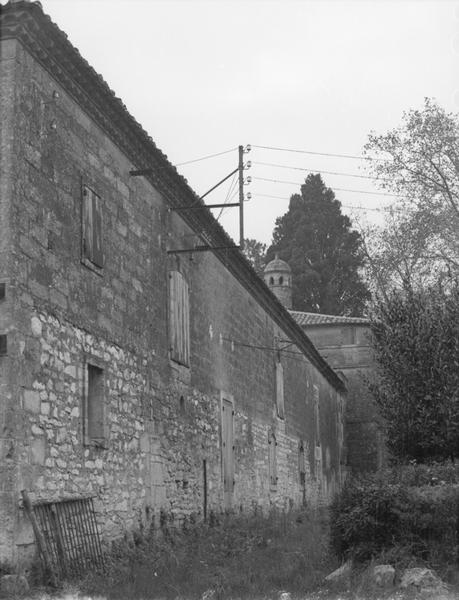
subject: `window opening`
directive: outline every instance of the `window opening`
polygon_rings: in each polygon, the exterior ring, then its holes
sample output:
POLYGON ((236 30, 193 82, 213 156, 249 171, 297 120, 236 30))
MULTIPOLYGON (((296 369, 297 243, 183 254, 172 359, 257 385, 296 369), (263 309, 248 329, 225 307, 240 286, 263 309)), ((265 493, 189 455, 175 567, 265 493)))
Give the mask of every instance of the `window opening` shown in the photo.
POLYGON ((104 267, 104 260, 102 238, 102 209, 101 198, 93 191, 88 187, 84 185, 83 190, 82 223, 82 248, 83 260, 87 265, 87 261, 99 268, 104 267))
POLYGON ((86 444, 103 445, 105 440, 104 389, 104 371, 100 367, 87 363, 87 377, 84 419, 84 425, 85 427, 84 436, 86 444))
POLYGON ((277 441, 274 432, 270 431, 268 435, 269 461, 269 470, 270 488, 274 490, 277 486, 278 479, 277 470, 277 441))
POLYGON ((279 418, 283 419, 285 418, 284 401, 284 382, 283 367, 280 361, 276 363, 276 400, 277 414, 279 418))
POLYGON ((169 312, 170 332, 170 345, 171 359, 186 366, 189 366, 189 289, 186 281, 182 274, 178 271, 171 271, 169 274, 169 300, 170 308, 169 312))

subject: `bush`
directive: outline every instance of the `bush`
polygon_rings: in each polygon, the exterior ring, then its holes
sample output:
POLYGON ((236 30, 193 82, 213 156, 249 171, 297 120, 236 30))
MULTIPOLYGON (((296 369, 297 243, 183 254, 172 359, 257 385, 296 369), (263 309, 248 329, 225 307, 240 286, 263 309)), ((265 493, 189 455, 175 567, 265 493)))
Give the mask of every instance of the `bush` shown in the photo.
POLYGON ((415 487, 391 481, 391 477, 384 477, 380 475, 366 480, 350 480, 333 502, 331 508, 331 540, 332 548, 340 558, 353 558, 359 561, 371 559, 383 553, 400 552, 408 557, 414 557, 435 566, 447 563, 455 558, 457 554, 456 522, 459 499, 459 487, 451 485, 415 487))

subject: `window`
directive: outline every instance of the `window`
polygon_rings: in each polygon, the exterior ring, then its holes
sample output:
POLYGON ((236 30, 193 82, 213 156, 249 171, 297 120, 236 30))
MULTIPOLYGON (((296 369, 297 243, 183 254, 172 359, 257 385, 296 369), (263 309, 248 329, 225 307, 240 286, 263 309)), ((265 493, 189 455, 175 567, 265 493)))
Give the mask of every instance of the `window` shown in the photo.
POLYGON ((0 356, 6 356, 7 354, 7 335, 5 334, 0 334, 0 356))
POLYGON ((276 363, 276 398, 277 414, 279 418, 284 419, 284 386, 283 367, 280 361, 276 363))
POLYGON ((298 446, 298 466, 299 482, 301 487, 305 486, 306 471, 305 458, 304 444, 303 440, 300 440, 298 446))
POLYGON ((316 477, 320 482, 322 475, 322 451, 320 439, 320 406, 319 387, 314 384, 313 389, 314 420, 314 430, 315 442, 314 449, 315 469, 315 473, 316 477))
POLYGON ((279 280, 279 285, 283 285, 284 280, 282 275, 281 277, 280 275, 279 280))
POLYGON ((274 278, 272 277, 269 278, 269 283, 270 285, 274 285, 274 278))
POLYGON ((277 472, 277 442, 276 437, 273 431, 268 432, 269 464, 269 470, 270 488, 274 490, 277 486, 278 479, 277 472))
POLYGON ((169 326, 171 359, 186 366, 189 366, 189 292, 188 285, 182 274, 178 271, 171 271, 169 275, 169 326))
POLYGON ((94 266, 101 269, 104 265, 104 260, 102 238, 102 213, 101 198, 87 186, 83 186, 82 217, 82 261, 88 266, 94 266))
POLYGON ((83 425, 84 429, 84 443, 88 445, 92 445, 104 447, 106 439, 105 424, 104 378, 104 372, 102 368, 88 363, 86 367, 85 392, 83 417, 84 417, 83 425))
POLYGON ((0 285, 0 300, 4 300, 6 296, 6 284, 3 282, 1 282, 0 285))

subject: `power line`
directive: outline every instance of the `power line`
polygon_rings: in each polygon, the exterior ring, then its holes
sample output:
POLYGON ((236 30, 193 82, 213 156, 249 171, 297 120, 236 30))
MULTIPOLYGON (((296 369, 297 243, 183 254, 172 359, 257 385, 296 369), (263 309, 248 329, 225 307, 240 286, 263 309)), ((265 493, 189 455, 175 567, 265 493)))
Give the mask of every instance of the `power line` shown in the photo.
MULTIPOLYGON (((369 191, 348 189, 338 188, 333 187, 332 189, 335 191, 349 192, 376 195, 395 197, 399 197, 397 195, 380 192, 373 192, 369 191)), ((277 183, 294 185, 299 186, 303 185, 303 183, 294 182, 294 181, 279 180, 267 178, 257 177, 253 177, 253 180, 258 180, 272 182, 277 183)))
POLYGON ((236 147, 221 152, 205 156, 195 159, 173 165, 177 167, 205 160, 215 157, 217 157, 234 151, 238 149, 236 147))
POLYGON ((280 151, 313 155, 332 157, 354 159, 361 160, 374 161, 382 160, 380 159, 362 156, 343 154, 326 153, 311 151, 304 150, 275 147, 256 145, 252 145, 253 148, 257 148, 264 149, 280 151))
MULTIPOLYGON (((344 208, 355 209, 369 211, 383 212, 390 211, 401 212, 405 212, 404 210, 391 207, 372 208, 360 206, 340 204, 344 208)), ((278 196, 266 194, 256 193, 253 195, 256 196, 265 197, 274 199, 287 200, 286 196, 278 196)))
MULTIPOLYGON (((252 164, 257 165, 269 166, 274 167, 287 169, 292 170, 306 171, 306 172, 326 174, 333 175, 345 176, 350 177, 368 179, 373 181, 376 179, 370 176, 369 176, 339 172, 333 172, 317 169, 297 167, 285 165, 282 165, 274 163, 270 163, 254 161, 252 164)), ((389 181, 389 179, 384 179, 380 178, 379 181, 389 181)))

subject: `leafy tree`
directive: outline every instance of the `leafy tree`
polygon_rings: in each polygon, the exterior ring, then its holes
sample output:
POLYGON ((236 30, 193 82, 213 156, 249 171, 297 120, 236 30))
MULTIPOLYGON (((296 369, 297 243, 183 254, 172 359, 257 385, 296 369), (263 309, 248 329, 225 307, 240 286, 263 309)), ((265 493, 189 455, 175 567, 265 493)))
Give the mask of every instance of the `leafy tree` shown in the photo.
POLYGON ((402 287, 406 290, 422 286, 430 278, 435 280, 440 276, 446 277, 459 273, 459 116, 447 112, 431 99, 426 99, 422 110, 412 110, 404 114, 402 126, 382 135, 371 134, 365 147, 368 169, 382 188, 398 196, 385 225, 376 235, 366 236, 370 268, 380 292, 389 286, 402 287))
POLYGON ((263 275, 264 268, 266 264, 265 260, 266 254, 266 245, 254 239, 246 238, 248 239, 244 239, 244 248, 243 252, 246 257, 249 261, 259 276, 262 277, 263 275))
POLYGON ((430 459, 441 459, 459 457, 459 288, 457 284, 447 291, 438 286, 422 291, 393 291, 386 301, 380 301, 375 305, 371 325, 376 367, 375 378, 370 387, 386 423, 388 444, 393 455, 401 460, 412 459, 424 462, 430 459))
POLYGON ((319 174, 309 174, 301 188, 301 193, 292 195, 287 213, 277 219, 273 235, 273 241, 267 253, 267 262, 273 258, 275 252, 291 266, 292 274, 293 308, 297 310, 331 314, 360 315, 364 309, 369 293, 360 273, 363 263, 363 256, 360 233, 351 229, 350 219, 341 213, 341 205, 330 188, 326 187, 319 174))

